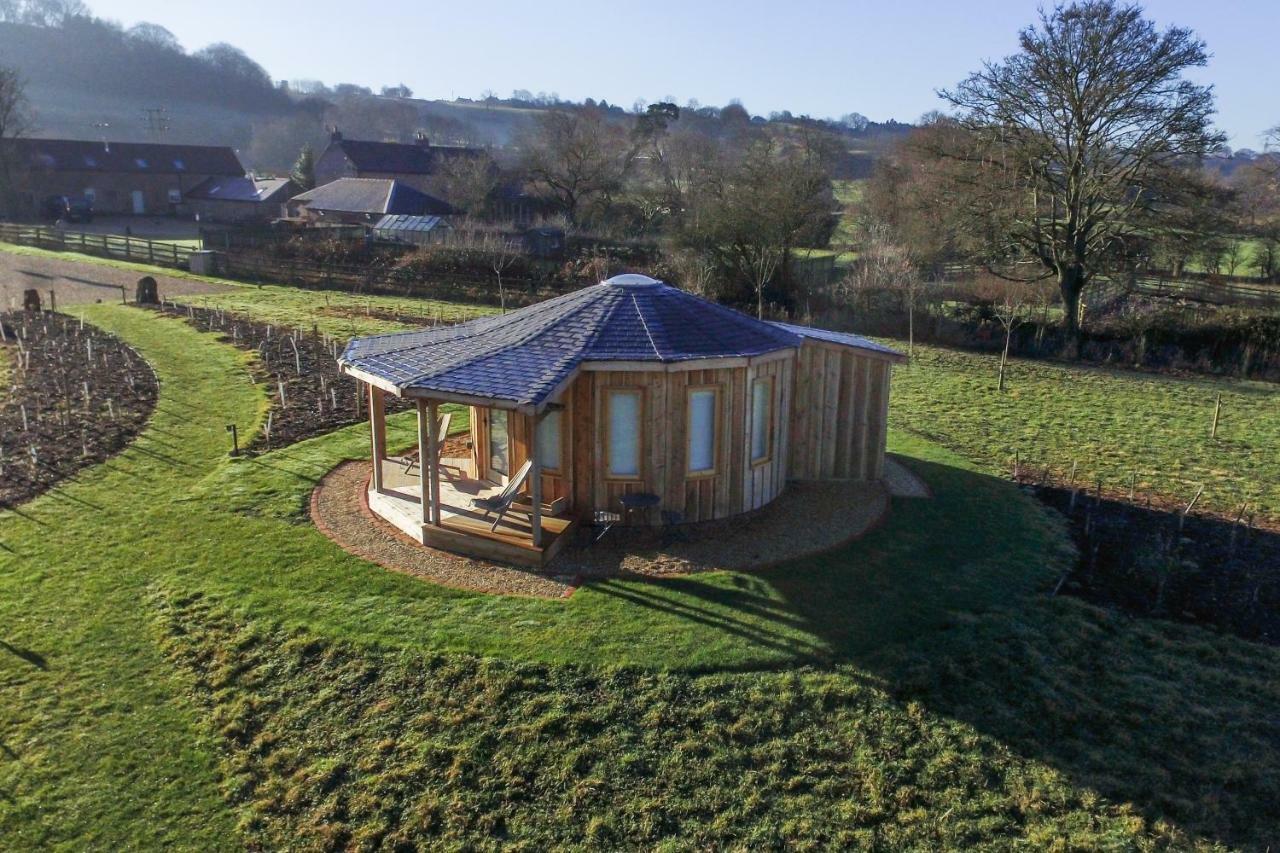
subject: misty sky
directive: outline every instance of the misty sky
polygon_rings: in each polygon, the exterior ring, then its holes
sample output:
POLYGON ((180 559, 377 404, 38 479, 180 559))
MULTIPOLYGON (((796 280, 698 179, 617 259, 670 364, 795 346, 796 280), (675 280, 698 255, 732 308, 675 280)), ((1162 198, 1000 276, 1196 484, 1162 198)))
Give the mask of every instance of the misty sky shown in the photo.
MULTIPOLYGON (((728 2, 724 0, 654 0, 622 6, 558 0, 424 3, 419 0, 379 0, 373 3, 327 0, 222 0, 215 4, 168 0, 88 0, 95 14, 129 25, 146 20, 168 27, 190 51, 220 40, 240 46, 276 79, 314 79, 377 86, 404 82, 423 98, 475 97, 488 88, 505 97, 514 89, 553 92, 576 101, 588 96, 630 106, 638 97, 651 101, 673 94, 681 105, 691 98, 717 106, 737 97, 757 115, 783 109, 825 117, 857 111, 873 119, 910 121, 941 105, 933 90, 954 84, 985 58, 1000 58, 1015 49, 1018 28, 1035 20, 1037 3, 1030 0, 993 0, 981 4, 880 0, 876 2, 728 2)), ((1261 132, 1280 122, 1274 38, 1280 27, 1278 0, 1151 0, 1143 5, 1158 24, 1189 26, 1206 40, 1214 58, 1194 77, 1217 87, 1220 126, 1230 134, 1232 147, 1262 148, 1261 132)))

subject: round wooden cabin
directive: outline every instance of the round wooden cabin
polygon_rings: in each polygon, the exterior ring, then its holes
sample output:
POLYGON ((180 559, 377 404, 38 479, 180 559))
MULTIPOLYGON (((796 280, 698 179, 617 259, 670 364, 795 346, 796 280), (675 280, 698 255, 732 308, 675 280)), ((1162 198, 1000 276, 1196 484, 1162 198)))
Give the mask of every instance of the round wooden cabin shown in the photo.
POLYGON ((620 513, 631 524, 721 519, 757 509, 774 500, 793 479, 878 479, 882 472, 891 367, 902 355, 857 336, 758 320, 644 276, 624 274, 597 285, 517 311, 450 327, 354 340, 340 359, 343 371, 369 384, 374 458, 369 507, 423 542, 487 556, 517 559, 488 544, 470 547, 455 535, 464 529, 491 542, 496 536, 529 544, 543 563, 569 524, 605 513, 620 513), (389 460, 385 447, 384 394, 418 400, 420 459, 440 461, 402 475, 403 460, 389 460), (470 445, 467 459, 439 458, 439 406, 451 403, 470 407, 470 445), (483 499, 504 499, 515 508, 481 536, 493 513, 472 504, 483 499))

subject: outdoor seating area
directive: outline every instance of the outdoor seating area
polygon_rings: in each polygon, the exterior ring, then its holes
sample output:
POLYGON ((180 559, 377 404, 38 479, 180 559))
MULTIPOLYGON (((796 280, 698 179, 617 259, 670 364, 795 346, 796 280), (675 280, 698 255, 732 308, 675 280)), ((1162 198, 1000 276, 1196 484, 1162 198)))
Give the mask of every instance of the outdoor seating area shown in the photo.
POLYGON ((507 487, 472 477, 469 459, 443 458, 438 462, 440 526, 422 524, 422 479, 416 466, 408 473, 402 457, 382 459, 382 489, 368 491, 369 508, 405 534, 426 545, 465 552, 479 557, 522 565, 541 566, 554 557, 567 543, 565 538, 575 524, 572 519, 556 517, 550 504, 542 507, 542 540, 540 548, 532 543, 532 508, 527 496, 510 492, 507 487), (506 508, 500 512, 485 507, 497 503, 504 492, 510 495, 502 501, 506 508))

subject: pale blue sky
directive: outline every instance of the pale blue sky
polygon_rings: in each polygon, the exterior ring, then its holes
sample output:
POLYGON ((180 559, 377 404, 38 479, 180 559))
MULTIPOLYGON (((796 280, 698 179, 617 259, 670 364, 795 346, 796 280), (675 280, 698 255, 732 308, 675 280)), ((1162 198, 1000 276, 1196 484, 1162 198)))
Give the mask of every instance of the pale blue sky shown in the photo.
MULTIPOLYGON (((983 58, 999 58, 1015 48, 1017 29, 1035 19, 1037 3, 1032 0, 997 0, 983 4, 905 0, 869 2, 757 2, 652 0, 621 5, 560 0, 429 3, 422 0, 224 0, 213 4, 188 0, 88 0, 95 13, 129 25, 146 19, 170 28, 189 50, 222 40, 243 48, 277 79, 317 79, 375 86, 403 82, 422 97, 477 96, 488 88, 506 97, 515 88, 558 93, 576 101, 588 96, 629 106, 637 97, 653 100, 669 95, 719 105, 739 97, 753 114, 781 110, 831 117, 856 110, 874 119, 910 121, 941 105, 933 90, 956 83, 983 58)), ((1280 30, 1280 3, 1275 0, 1151 0, 1143 5, 1158 24, 1190 26, 1207 41, 1214 58, 1196 77, 1217 86, 1220 126, 1230 134, 1233 147, 1261 148, 1261 132, 1280 122, 1274 38, 1280 30)))

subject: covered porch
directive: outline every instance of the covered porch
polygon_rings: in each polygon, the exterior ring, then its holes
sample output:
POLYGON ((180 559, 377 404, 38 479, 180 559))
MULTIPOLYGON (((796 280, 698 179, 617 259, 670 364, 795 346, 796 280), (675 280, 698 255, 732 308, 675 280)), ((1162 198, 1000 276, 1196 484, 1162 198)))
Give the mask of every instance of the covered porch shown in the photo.
MULTIPOLYGON (((566 515, 565 500, 544 500, 542 485, 543 476, 536 451, 531 451, 525 465, 528 470, 510 477, 496 475, 488 465, 478 464, 475 455, 443 457, 439 400, 416 399, 418 438, 416 450, 404 456, 389 455, 386 440, 385 391, 372 385, 368 387, 372 451, 372 469, 368 490, 368 509, 419 543, 472 557, 534 567, 545 566, 566 546, 575 521, 566 515), (499 504, 498 510, 473 505, 474 500, 487 498, 499 504)), ((532 426, 536 438, 538 419, 531 418, 532 426)))

